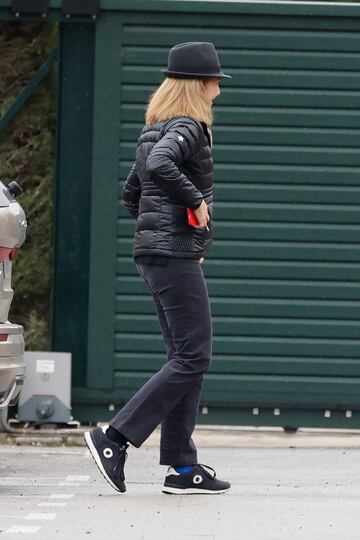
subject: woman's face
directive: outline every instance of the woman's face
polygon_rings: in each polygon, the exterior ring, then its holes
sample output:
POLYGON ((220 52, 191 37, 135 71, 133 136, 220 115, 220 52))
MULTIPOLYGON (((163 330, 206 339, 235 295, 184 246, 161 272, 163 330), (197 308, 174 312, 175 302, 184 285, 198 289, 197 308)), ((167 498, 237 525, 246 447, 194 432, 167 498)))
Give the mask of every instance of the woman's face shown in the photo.
POLYGON ((220 78, 213 78, 203 82, 204 93, 204 97, 207 104, 211 107, 214 99, 220 95, 220 90, 219 86, 220 78))

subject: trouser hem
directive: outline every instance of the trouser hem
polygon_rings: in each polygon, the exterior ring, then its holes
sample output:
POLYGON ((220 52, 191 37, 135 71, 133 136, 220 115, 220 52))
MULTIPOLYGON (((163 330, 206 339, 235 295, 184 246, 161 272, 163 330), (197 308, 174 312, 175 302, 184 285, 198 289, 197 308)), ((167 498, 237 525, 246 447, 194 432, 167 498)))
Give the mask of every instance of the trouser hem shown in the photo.
POLYGON ((188 457, 185 459, 178 455, 174 455, 172 456, 164 456, 166 457, 161 456, 160 459, 159 463, 160 465, 171 466, 186 466, 195 465, 197 462, 197 456, 195 455, 191 458, 188 457))
POLYGON ((137 440, 127 434, 126 429, 123 429, 111 423, 109 425, 115 429, 119 432, 120 432, 123 437, 125 437, 128 442, 133 446, 139 449, 142 444, 142 442, 134 442, 137 440))

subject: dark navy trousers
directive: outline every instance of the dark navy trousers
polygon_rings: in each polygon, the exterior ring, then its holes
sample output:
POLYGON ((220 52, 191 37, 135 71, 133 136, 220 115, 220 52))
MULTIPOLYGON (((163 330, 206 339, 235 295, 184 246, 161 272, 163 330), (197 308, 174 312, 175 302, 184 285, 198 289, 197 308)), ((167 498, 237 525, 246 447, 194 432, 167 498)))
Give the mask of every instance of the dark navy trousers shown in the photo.
POLYGON ((212 327, 210 307, 207 288, 201 265, 197 260, 168 258, 165 265, 137 264, 138 271, 147 284, 153 297, 161 329, 166 345, 168 361, 144 385, 113 418, 110 424, 131 442, 135 447, 139 447, 160 423, 161 425, 160 465, 189 465, 197 463, 197 452, 192 437, 198 413, 200 395, 203 377, 210 365, 212 352, 212 327))

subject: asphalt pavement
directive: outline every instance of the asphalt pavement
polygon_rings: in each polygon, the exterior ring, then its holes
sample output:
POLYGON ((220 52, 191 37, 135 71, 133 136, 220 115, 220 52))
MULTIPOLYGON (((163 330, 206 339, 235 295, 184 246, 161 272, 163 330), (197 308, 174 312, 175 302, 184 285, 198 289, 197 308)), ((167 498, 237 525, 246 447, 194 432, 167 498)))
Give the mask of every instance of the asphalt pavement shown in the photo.
POLYGON ((199 447, 199 461, 215 468, 219 477, 231 480, 233 488, 229 493, 220 495, 197 495, 179 496, 162 494, 161 489, 166 468, 158 465, 157 433, 140 449, 130 448, 126 469, 127 493, 119 494, 108 485, 98 471, 87 449, 82 446, 39 446, 35 443, 19 446, 4 444, 0 446, 0 538, 29 537, 37 540, 68 539, 189 540, 215 539, 238 540, 357 540, 360 536, 360 434, 342 433, 334 435, 310 433, 288 437, 284 434, 253 432, 200 432, 195 435, 199 447))

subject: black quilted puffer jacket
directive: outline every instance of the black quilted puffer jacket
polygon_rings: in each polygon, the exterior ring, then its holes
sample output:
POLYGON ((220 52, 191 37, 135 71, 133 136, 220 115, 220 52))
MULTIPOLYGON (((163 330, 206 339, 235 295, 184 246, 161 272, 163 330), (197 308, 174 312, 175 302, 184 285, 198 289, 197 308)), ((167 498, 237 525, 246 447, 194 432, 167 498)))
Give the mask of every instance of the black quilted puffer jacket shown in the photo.
POLYGON ((205 255, 212 241, 212 219, 208 224, 208 230, 195 228, 188 225, 187 218, 187 208, 194 209, 198 208, 203 200, 207 203, 210 217, 212 217, 212 205, 213 199, 212 190, 213 162, 211 154, 211 134, 205 125, 190 117, 174 117, 168 121, 144 127, 139 138, 136 154, 136 160, 125 183, 123 194, 123 200, 128 210, 137 220, 133 252, 134 257, 142 255, 159 255, 172 257, 197 259, 205 255))

